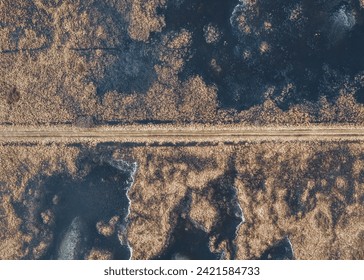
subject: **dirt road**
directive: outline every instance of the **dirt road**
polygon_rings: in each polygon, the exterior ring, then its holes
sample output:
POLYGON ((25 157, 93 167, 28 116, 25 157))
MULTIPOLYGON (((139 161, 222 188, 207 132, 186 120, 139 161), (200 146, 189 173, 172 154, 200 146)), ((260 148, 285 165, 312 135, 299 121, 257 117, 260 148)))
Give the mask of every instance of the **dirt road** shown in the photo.
POLYGON ((0 142, 19 142, 28 143, 49 142, 64 143, 87 142, 108 142, 159 143, 221 142, 234 143, 248 141, 252 142, 267 141, 311 141, 315 140, 332 141, 364 140, 364 127, 340 126, 342 127, 326 126, 294 127, 246 127, 238 125, 236 126, 173 126, 165 125, 149 126, 106 126, 90 128, 83 128, 67 126, 35 127, 4 126, 0 128, 0 142))

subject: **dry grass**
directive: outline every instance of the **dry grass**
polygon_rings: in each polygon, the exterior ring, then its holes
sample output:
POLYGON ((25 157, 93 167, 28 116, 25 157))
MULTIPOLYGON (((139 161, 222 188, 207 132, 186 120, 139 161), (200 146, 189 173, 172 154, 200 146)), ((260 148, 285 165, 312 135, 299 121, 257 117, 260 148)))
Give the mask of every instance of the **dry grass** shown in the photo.
MULTIPOLYGON (((142 121, 168 121, 180 124, 203 123, 208 128, 221 124, 248 126, 270 126, 326 124, 353 124, 361 127, 364 123, 364 106, 354 99, 355 87, 363 86, 364 74, 357 75, 353 84, 345 84, 339 89, 335 101, 322 97, 318 102, 293 105, 283 112, 267 94, 265 101, 244 111, 222 109, 219 104, 216 87, 207 83, 203 77, 194 74, 183 80, 180 74, 191 57, 192 33, 185 29, 163 32, 165 25, 164 15, 157 11, 168 4, 166 0, 107 0, 87 5, 81 1, 61 1, 59 5, 49 5, 43 1, 18 1, 6 0, 0 3, 0 123, 30 126, 71 124, 85 126, 112 121, 133 124, 142 121), (150 83, 144 92, 121 90, 130 80, 129 72, 136 72, 132 78, 138 80, 142 73, 150 83), (100 93, 100 87, 106 78, 110 79, 105 91, 100 93), (158 34, 158 40, 151 40, 151 34, 158 34), (113 72, 115 65, 123 65, 117 69, 113 72)), ((312 141, 290 142, 257 141, 245 144, 196 146, 152 146, 149 142, 134 148, 115 148, 113 155, 137 161, 138 169, 134 184, 130 190, 131 208, 128 239, 133 249, 133 259, 147 259, 158 256, 168 244, 169 236, 176 224, 177 206, 187 193, 191 193, 191 205, 188 211, 189 218, 210 233, 219 218, 216 201, 209 195, 210 183, 223 176, 232 178, 245 218, 234 241, 238 247, 237 257, 241 259, 257 258, 271 245, 287 235, 291 241, 297 259, 364 259, 364 207, 364 143, 359 141, 312 141)), ((37 207, 36 199, 29 204, 29 196, 42 200, 39 190, 27 190, 28 182, 63 171, 77 177, 76 161, 81 152, 97 149, 98 141, 77 146, 54 144, 19 145, 10 141, 0 145, 0 259, 40 258, 54 240, 51 226, 56 217, 47 209, 36 217, 21 216, 14 205, 37 207), (41 220, 40 225, 35 222, 36 218, 41 220)), ((206 42, 213 44, 220 39, 220 30, 209 24, 204 29, 206 42)), ((101 235, 108 236, 115 233, 115 219, 108 222, 100 221, 96 226, 101 235)), ((110 252, 94 248, 88 254, 88 259, 107 259, 113 257, 110 252)), ((228 246, 226 239, 215 245, 216 236, 211 235, 211 251, 225 250, 228 246)), ((242 15, 238 20, 238 27, 246 34, 255 32, 242 15)), ((291 12, 291 21, 298 21, 302 12, 299 7, 291 12)), ((262 42, 259 49, 262 54, 270 52, 269 42, 262 42)), ((211 62, 212 70, 218 73, 222 70, 214 58, 211 62)), ((295 86, 290 84, 282 91, 282 99, 295 86)), ((257 1, 244 1, 255 11, 257 1)), ((273 28, 268 21, 263 26, 267 32, 273 28)))
MULTIPOLYGON (((139 121, 152 120, 181 122, 224 123, 233 121, 251 125, 267 125, 322 123, 330 123, 334 122, 364 124, 364 105, 356 103, 351 85, 345 85, 340 89, 341 95, 336 101, 328 101, 323 97, 319 102, 294 105, 286 111, 281 111, 269 97, 262 104, 240 112, 220 108, 217 99, 217 88, 204 82, 204 77, 191 75, 187 80, 181 80, 179 74, 184 68, 191 55, 192 33, 184 29, 167 32, 163 32, 165 24, 163 13, 157 13, 157 9, 163 7, 167 4, 165 0, 142 1, 138 0, 120 0, 116 1, 106 1, 102 4, 89 5, 79 2, 69 3, 64 2, 54 6, 44 4, 40 1, 24 2, 3 1, 0 16, 5 24, 1 29, 0 44, 0 123, 25 124, 53 124, 76 123, 79 117, 90 117, 99 122, 118 121, 122 123, 134 123, 139 121), (144 71, 145 79, 151 79, 151 83, 145 92, 125 92, 117 87, 113 89, 113 82, 127 88, 130 78, 127 74, 119 74, 129 68, 138 75, 139 71, 144 71), (141 52, 149 62, 143 67, 135 69, 127 63, 134 61, 134 66, 141 61, 135 61, 141 52), (151 33, 159 34, 160 40, 151 42, 149 38, 151 33), (99 92, 104 79, 110 79, 104 92, 99 92), (110 73, 118 63, 124 66, 110 73), (136 49, 124 52, 124 48, 136 49), (114 13, 106 13, 107 8, 114 13), (22 30, 18 35, 17 29, 22 30)), ((218 40, 219 31, 208 25, 205 29, 208 42, 218 40)), ((269 52, 269 46, 262 41, 261 52, 269 52)), ((220 66, 211 61, 212 70, 219 72, 220 66)), ((364 78, 359 75, 354 79, 360 83, 364 78)), ((287 85, 287 93, 291 85, 287 85)), ((243 25, 245 19, 240 19, 243 25)))
MULTIPOLYGON (((191 205, 187 215, 209 233, 218 220, 216 200, 208 194, 213 182, 222 176, 231 180, 238 193, 239 202, 243 210, 245 221, 241 226, 235 241, 238 249, 237 258, 242 259, 256 258, 271 245, 285 236, 289 236, 297 259, 363 259, 362 239, 364 230, 363 217, 364 175, 363 142, 314 142, 284 143, 264 142, 230 146, 180 147, 151 147, 118 148, 114 149, 114 156, 138 162, 138 169, 133 186, 129 192, 131 203, 130 223, 128 227, 128 240, 133 249, 133 259, 146 259, 156 257, 167 245, 169 235, 175 225, 179 202, 191 191, 191 205), (230 178, 232 168, 236 170, 234 177, 230 178)), ((41 256, 52 241, 52 232, 45 230, 50 227, 46 220, 44 225, 33 224, 30 228, 27 217, 18 216, 13 207, 14 203, 24 203, 27 199, 25 193, 27 183, 40 175, 49 176, 60 171, 77 175, 75 164, 77 156, 80 152, 95 148, 85 146, 78 148, 59 145, 43 146, 12 146, 7 145, 0 148, 1 158, 1 225, 1 240, 0 255, 2 259, 36 258, 41 256), (40 228, 47 232, 48 238, 40 237, 39 232, 40 228), (28 233, 19 229, 24 223, 28 223, 28 233)), ((101 222, 96 225, 100 233, 106 236, 114 232, 115 217, 107 223, 101 222)), ((212 251, 225 248, 227 240, 223 240, 218 244, 210 243, 212 251)), ((90 258, 97 258, 98 253, 90 253, 90 258)))

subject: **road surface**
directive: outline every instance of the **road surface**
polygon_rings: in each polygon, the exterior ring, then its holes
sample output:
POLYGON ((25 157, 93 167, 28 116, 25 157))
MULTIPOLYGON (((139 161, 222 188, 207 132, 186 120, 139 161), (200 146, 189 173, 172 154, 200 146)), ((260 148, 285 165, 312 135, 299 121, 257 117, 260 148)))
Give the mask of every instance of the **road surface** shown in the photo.
POLYGON ((90 128, 85 128, 66 126, 34 127, 4 126, 0 128, 0 142, 19 142, 30 143, 49 142, 64 143, 87 142, 109 142, 158 143, 222 142, 223 143, 229 143, 271 141, 334 141, 364 141, 364 127, 340 126, 342 127, 321 126, 299 127, 246 127, 238 125, 236 126, 185 126, 157 125, 155 126, 105 126, 90 128))

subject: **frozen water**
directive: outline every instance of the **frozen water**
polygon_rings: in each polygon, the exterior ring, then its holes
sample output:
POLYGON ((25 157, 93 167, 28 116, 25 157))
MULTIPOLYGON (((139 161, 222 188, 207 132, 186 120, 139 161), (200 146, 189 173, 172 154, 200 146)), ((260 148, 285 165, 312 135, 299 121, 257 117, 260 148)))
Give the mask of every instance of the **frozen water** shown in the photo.
POLYGON ((57 252, 57 259, 64 260, 70 260, 81 259, 85 250, 85 244, 87 241, 87 233, 86 226, 84 222, 81 217, 77 217, 72 220, 70 225, 66 231, 63 238, 60 243, 59 248, 57 252))
POLYGON ((331 44, 334 44, 340 40, 343 39, 344 35, 353 28, 356 23, 356 20, 353 12, 350 8, 345 5, 342 5, 330 18, 330 28, 328 37, 331 44))

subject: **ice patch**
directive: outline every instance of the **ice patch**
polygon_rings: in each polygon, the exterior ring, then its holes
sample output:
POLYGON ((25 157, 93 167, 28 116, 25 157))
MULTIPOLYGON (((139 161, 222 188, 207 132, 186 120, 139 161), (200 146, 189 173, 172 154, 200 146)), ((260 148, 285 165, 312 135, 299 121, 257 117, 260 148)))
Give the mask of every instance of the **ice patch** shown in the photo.
POLYGON ((288 237, 287 236, 269 248, 261 255, 260 259, 263 260, 290 260, 294 259, 294 253, 293 249, 292 244, 288 237))
POLYGON ((329 39, 331 44, 334 44, 340 40, 343 39, 344 35, 349 31, 355 26, 356 22, 355 16, 353 11, 349 9, 346 5, 342 5, 330 18, 330 24, 328 36, 329 39))
POLYGON ((130 213, 131 201, 129 195, 129 193, 130 189, 134 182, 135 176, 135 174, 137 170, 137 164, 136 162, 130 163, 127 162, 122 159, 114 159, 110 161, 109 160, 109 164, 115 168, 122 171, 130 173, 130 180, 128 180, 126 190, 126 195, 128 202, 128 206, 127 213, 122 224, 119 224, 118 237, 120 244, 127 247, 130 253, 130 258, 128 259, 132 259, 132 255, 133 251, 127 239, 127 230, 128 220, 130 213))
POLYGON ((66 231, 63 238, 60 243, 59 248, 57 252, 57 259, 62 260, 74 260, 81 259, 83 256, 84 250, 86 246, 85 245, 87 241, 86 232, 86 226, 84 222, 80 217, 75 217, 72 221, 70 225, 66 231))

